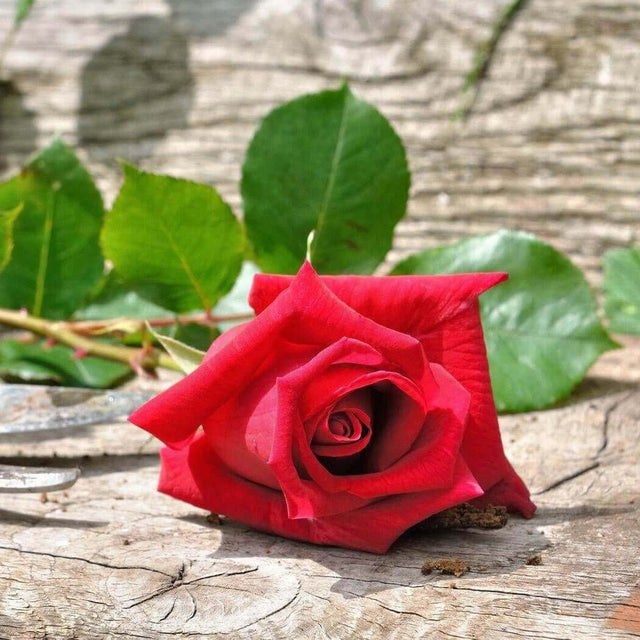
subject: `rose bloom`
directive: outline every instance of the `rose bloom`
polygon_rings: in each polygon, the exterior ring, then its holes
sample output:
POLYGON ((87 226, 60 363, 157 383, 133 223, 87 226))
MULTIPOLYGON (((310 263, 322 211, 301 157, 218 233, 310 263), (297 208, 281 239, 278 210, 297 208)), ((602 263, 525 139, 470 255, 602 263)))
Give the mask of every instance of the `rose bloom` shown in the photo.
POLYGON ((494 273, 436 276, 318 276, 307 262, 296 276, 256 275, 250 295, 256 318, 223 334, 210 348, 200 367, 136 411, 129 419, 169 445, 161 451, 160 491, 191 504, 226 516, 261 530, 296 539, 382 553, 409 527, 443 510, 469 500, 478 505, 503 505, 530 518, 535 510, 527 489, 504 456, 493 399, 477 296, 506 278, 506 274, 494 273))

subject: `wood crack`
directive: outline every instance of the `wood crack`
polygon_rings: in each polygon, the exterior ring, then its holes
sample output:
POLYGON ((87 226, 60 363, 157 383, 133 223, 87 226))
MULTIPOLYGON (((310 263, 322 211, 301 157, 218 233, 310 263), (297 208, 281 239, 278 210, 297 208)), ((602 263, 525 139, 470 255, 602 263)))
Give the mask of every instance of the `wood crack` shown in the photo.
POLYGON ((298 598, 301 592, 301 584, 298 582, 296 590, 292 597, 286 601, 283 605, 251 622, 237 628, 230 632, 223 633, 222 635, 226 635, 235 634, 243 630, 258 624, 291 606, 298 598))
POLYGON ((626 394, 605 410, 603 425, 602 441, 600 447, 595 456, 596 459, 600 458, 605 452, 609 444, 609 425, 611 417, 618 407, 624 403, 634 393, 630 393, 626 394))
POLYGON ((49 557, 55 560, 63 560, 76 561, 95 566, 117 570, 140 570, 160 574, 171 578, 172 575, 158 569, 136 565, 126 566, 120 566, 92 560, 77 556, 69 556, 46 552, 27 550, 6 546, 0 545, 0 550, 9 551, 21 554, 25 554, 38 556, 49 557))
MULTIPOLYGON (((481 593, 490 593, 511 596, 519 596, 544 600, 566 602, 577 604, 584 604, 594 606, 602 606, 609 607, 619 604, 614 601, 604 602, 550 595, 545 595, 523 592, 495 589, 489 588, 485 589, 465 586, 460 586, 459 581, 456 585, 456 591, 471 591, 481 593)), ((431 587, 441 590, 448 589, 451 587, 432 584, 431 587)), ((636 609, 640 609, 640 605, 630 604, 623 605, 636 609)))
POLYGON ((531 494, 535 496, 544 494, 565 484, 599 467, 600 463, 596 461, 587 466, 567 475, 552 483, 543 489, 531 494))
MULTIPOLYGON (((193 596, 187 587, 191 585, 204 586, 211 586, 214 588, 226 588, 219 585, 201 585, 200 582, 213 578, 220 578, 241 575, 256 572, 259 567, 252 567, 241 569, 237 571, 226 572, 215 574, 210 574, 189 580, 184 579, 186 572, 186 564, 182 562, 176 574, 172 576, 169 584, 123 607, 126 609, 131 609, 175 590, 183 586, 192 600, 193 596)), ((236 589, 242 591, 249 592, 242 589, 236 589)))

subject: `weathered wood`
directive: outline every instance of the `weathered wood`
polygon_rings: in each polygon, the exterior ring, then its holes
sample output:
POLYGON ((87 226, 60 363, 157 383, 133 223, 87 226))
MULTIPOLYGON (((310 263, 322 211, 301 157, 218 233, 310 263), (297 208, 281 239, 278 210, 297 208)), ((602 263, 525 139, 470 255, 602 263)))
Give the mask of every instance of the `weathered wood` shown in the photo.
POLYGON ((234 522, 209 523, 204 512, 155 493, 158 445, 134 427, 123 425, 91 427, 73 438, 0 446, 0 455, 5 462, 41 462, 54 451, 56 466, 80 464, 84 475, 67 493, 50 494, 45 502, 32 495, 3 496, 0 506, 0 638, 21 639, 216 637, 315 638, 502 638, 514 635, 535 638, 626 638, 640 635, 638 619, 640 496, 640 393, 636 382, 640 376, 640 340, 632 340, 624 351, 606 356, 570 401, 554 410, 501 418, 503 434, 509 456, 535 493, 539 511, 531 522, 514 518, 500 531, 453 531, 407 534, 386 557, 294 542, 250 530, 234 522), (421 574, 421 565, 430 558, 463 558, 472 570, 460 578, 421 574), (525 560, 540 553, 541 566, 528 566, 525 560))
MULTIPOLYGON (((640 241, 637 81, 640 65, 640 0, 530 0, 503 37, 468 122, 455 124, 450 117, 461 105, 459 91, 477 45, 486 38, 507 0, 403 0, 356 2, 345 0, 139 0, 39 1, 5 61, 13 85, 0 88, 0 171, 11 172, 56 132, 78 147, 110 200, 120 183, 115 157, 123 157, 149 168, 215 184, 241 214, 238 187, 243 152, 259 120, 271 107, 300 93, 337 85, 342 77, 389 116, 407 145, 414 180, 409 215, 399 228, 391 262, 413 250, 503 226, 533 230, 573 256, 597 284, 600 255, 605 248, 640 241)), ((605 355, 573 398, 555 410, 501 418, 508 455, 534 491, 540 509, 534 521, 512 520, 504 530, 423 533, 404 536, 385 557, 285 541, 230 522, 208 523, 203 512, 155 493, 158 444, 136 428, 120 424, 87 428, 72 438, 0 442, 1 462, 82 467, 83 477, 65 494, 3 496, 0 501, 0 639, 173 637, 358 638, 626 638, 640 635, 639 493, 640 341, 629 340, 626 349, 605 355), (472 571, 459 579, 419 573, 429 558, 463 558, 472 571), (541 553, 543 565, 526 566, 526 558, 541 553)), ((0 34, 9 29, 14 0, 0 0, 0 34)))
MULTIPOLYGON (((500 227, 533 230, 572 255, 597 283, 601 253, 606 248, 640 241, 640 218, 637 77, 640 72, 640 2, 636 0, 529 0, 501 40, 469 120, 454 124, 450 118, 461 105, 460 91, 478 45, 488 37, 507 0, 403 0, 356 2, 345 0, 221 0, 213 4, 205 0, 90 0, 38 2, 6 59, 6 72, 14 81, 13 93, 1 101, 0 154, 11 170, 56 132, 80 147, 110 200, 121 178, 114 159, 121 156, 151 169, 214 183, 240 214, 238 182, 243 153, 260 118, 272 107, 303 92, 336 86, 346 76, 356 91, 385 111, 406 143, 414 179, 408 218, 400 225, 390 263, 417 249, 500 227)), ((10 27, 14 0, 0 0, 0 34, 10 27)))

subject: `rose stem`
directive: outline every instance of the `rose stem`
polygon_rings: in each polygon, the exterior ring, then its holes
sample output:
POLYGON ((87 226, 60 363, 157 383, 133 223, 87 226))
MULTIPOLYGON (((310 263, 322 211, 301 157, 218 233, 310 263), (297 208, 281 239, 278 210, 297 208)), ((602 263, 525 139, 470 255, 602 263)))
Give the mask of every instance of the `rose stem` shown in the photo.
POLYGON ((60 343, 64 344, 78 350, 83 350, 89 355, 96 356, 125 363, 135 369, 137 365, 146 370, 151 370, 158 367, 181 371, 180 367, 167 355, 156 349, 142 349, 113 345, 95 341, 77 334, 66 326, 66 323, 51 321, 31 316, 23 312, 4 309, 0 309, 0 323, 10 326, 30 331, 37 334, 49 337, 60 343))
MULTIPOLYGON (((254 314, 238 314, 222 315, 216 316, 209 313, 202 313, 191 315, 180 315, 169 317, 145 319, 139 319, 140 324, 146 322, 153 327, 159 327, 177 324, 183 325, 192 323, 207 326, 212 326, 220 322, 239 321, 248 320, 253 318, 254 314)), ((125 318, 114 318, 106 320, 84 321, 69 321, 61 322, 60 324, 78 334, 91 334, 104 329, 108 329, 110 325, 120 321, 125 321, 129 319, 125 318)), ((138 321, 138 319, 130 319, 133 321, 138 321)))

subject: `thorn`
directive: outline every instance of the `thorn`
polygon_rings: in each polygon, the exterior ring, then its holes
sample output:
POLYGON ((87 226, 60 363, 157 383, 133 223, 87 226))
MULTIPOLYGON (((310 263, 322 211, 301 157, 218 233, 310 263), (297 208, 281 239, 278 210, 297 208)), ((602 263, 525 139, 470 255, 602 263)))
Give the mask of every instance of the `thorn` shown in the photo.
POLYGON ((153 352, 153 346, 150 344, 146 344, 135 354, 130 358, 129 363, 131 367, 136 374, 146 378, 157 379, 158 375, 155 369, 149 368, 149 364, 145 367, 145 361, 153 352))
POLYGON ((137 375, 144 376, 146 372, 142 366, 139 356, 134 356, 130 359, 129 363, 132 369, 137 375))
POLYGON ((73 353, 71 357, 72 360, 77 360, 85 358, 89 355, 89 353, 86 349, 82 348, 76 348, 73 353))
POLYGON ((57 343, 57 342, 54 338, 50 337, 48 337, 45 342, 43 346, 44 349, 50 349, 54 347, 57 343))

